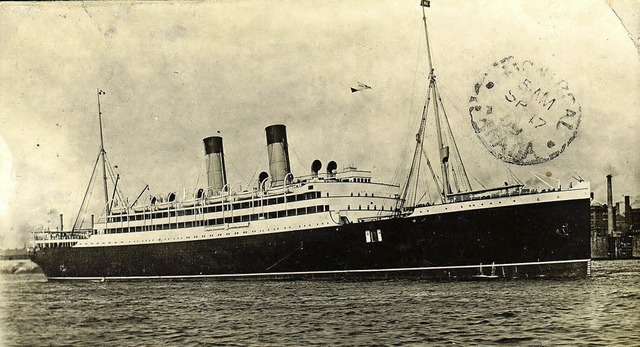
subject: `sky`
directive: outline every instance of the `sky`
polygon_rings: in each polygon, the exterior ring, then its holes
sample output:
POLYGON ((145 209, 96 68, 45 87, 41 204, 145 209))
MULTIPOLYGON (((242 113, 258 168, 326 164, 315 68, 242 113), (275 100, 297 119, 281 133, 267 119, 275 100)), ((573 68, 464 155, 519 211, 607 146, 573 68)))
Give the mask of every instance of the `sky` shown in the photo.
MULTIPOLYGON (((268 166, 264 128, 272 124, 287 124, 293 175, 308 175, 313 159, 371 170, 375 181, 401 183, 407 171, 427 86, 427 62, 420 1, 254 1, 140 2, 0 3, 0 154, 0 248, 22 247, 34 227, 58 227, 60 213, 64 213, 66 226, 73 224, 99 151, 99 136, 96 89, 106 91, 101 97, 106 150, 112 170, 120 174, 119 188, 132 201, 148 183, 150 189, 143 198, 202 187, 206 181, 202 138, 220 134, 224 139, 228 181, 245 188, 268 166), (373 89, 354 93, 349 90, 362 81, 373 89)), ((640 203, 640 7, 636 1, 432 1, 427 13, 434 68, 451 125, 473 184, 500 185, 513 173, 527 184, 540 185, 532 171, 560 181, 566 187, 577 175, 590 182, 597 201, 606 202, 605 175, 614 175, 614 199, 621 202, 626 194, 640 203), (570 91, 580 108, 580 121, 573 140, 555 159, 532 165, 509 164, 492 155, 481 136, 475 133, 468 113, 469 99, 477 82, 505 56, 521 63, 528 60, 546 71, 544 77, 531 73, 542 88, 570 91)), ((92 191, 92 212, 99 216, 103 203, 99 184, 92 191)), ((502 93, 488 96, 497 113, 506 112, 502 93)))

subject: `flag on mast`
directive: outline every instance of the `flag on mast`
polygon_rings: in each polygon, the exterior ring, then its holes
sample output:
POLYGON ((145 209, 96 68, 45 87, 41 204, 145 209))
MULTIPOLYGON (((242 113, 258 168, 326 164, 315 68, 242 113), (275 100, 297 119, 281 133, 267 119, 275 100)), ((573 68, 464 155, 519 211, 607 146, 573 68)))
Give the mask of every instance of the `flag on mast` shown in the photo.
POLYGON ((430 1, 428 0, 421 0, 421 6, 424 7, 430 7, 430 1))

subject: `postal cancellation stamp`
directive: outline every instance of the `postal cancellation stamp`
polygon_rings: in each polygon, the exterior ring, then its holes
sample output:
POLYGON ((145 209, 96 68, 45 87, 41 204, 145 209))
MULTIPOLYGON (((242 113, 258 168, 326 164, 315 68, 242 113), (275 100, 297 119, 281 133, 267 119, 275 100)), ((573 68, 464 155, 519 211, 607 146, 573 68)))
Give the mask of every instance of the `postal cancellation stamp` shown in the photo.
POLYGON ((508 163, 520 165, 533 165, 549 161, 561 154, 576 137, 581 118, 581 108, 579 103, 571 92, 566 81, 557 81, 555 77, 548 69, 539 66, 528 60, 518 61, 512 55, 493 63, 491 67, 473 87, 468 108, 472 126, 486 148, 496 157, 508 163))

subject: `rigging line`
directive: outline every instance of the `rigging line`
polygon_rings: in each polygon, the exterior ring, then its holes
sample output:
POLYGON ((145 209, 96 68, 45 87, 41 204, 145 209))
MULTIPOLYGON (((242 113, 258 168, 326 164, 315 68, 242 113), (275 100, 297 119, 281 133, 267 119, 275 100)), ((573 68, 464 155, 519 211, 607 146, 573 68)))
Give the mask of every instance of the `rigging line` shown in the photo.
MULTIPOLYGON (((418 199, 418 205, 427 194, 431 200, 431 193, 429 187, 429 181, 425 179, 425 183, 426 189, 425 193, 418 199)), ((426 153, 423 147, 423 154, 425 157, 426 162, 433 176, 434 175, 435 175, 432 168, 429 160, 427 156, 426 157, 426 153)), ((436 188, 438 188, 437 181, 434 183, 436 184, 436 188)))
MULTIPOLYGON (((104 132, 103 127, 101 107, 100 100, 100 95, 105 93, 97 87, 97 103, 100 133, 100 149, 102 157, 103 185, 104 190, 105 204, 107 204, 109 199, 108 196, 107 177, 106 179, 107 172, 105 166, 105 157, 106 151, 104 145, 104 132)), ((107 214, 109 214, 109 210, 107 208, 107 214)))
MULTIPOLYGON (((125 196, 124 193, 129 193, 133 191, 137 191, 137 188, 134 188, 132 180, 129 179, 132 177, 127 175, 125 181, 124 176, 121 176, 120 180, 119 184, 118 182, 119 187, 118 191, 120 195, 120 199, 124 201, 128 199, 131 196, 125 196)), ((144 186, 145 185, 147 184, 143 182, 144 186)))
MULTIPOLYGON (((460 169, 465 179, 463 182, 467 185, 466 189, 471 191, 472 189, 466 168, 463 161, 458 147, 454 137, 452 131, 444 106, 441 107, 445 116, 448 129, 449 136, 451 137, 454 144, 454 149, 456 154, 456 158, 455 160, 456 164, 460 169)), ((448 101, 448 105, 452 105, 458 115, 462 114, 454 101, 449 97, 447 88, 438 85, 438 94, 440 98, 441 104, 443 105, 441 97, 443 94, 448 101), (440 92, 441 88, 445 92, 443 93, 440 92)))
MULTIPOLYGON (((447 88, 442 86, 438 86, 439 89, 442 89, 443 93, 440 93, 440 95, 444 95, 445 98, 450 102, 447 104, 453 106, 457 114, 463 114, 457 106, 457 105, 450 96, 449 97, 450 92, 447 88)), ((499 160, 500 164, 506 169, 510 172, 511 176, 518 182, 522 185, 522 182, 509 168, 502 160, 499 160)), ((465 175, 470 175, 466 171, 466 170, 460 156, 460 162, 464 171, 465 175)), ((485 187, 477 178, 473 177, 475 181, 481 185, 485 189, 485 187)), ((469 185, 469 190, 472 190, 470 182, 467 176, 467 180, 469 185)), ((460 153, 459 152, 456 145, 456 152, 460 153)), ((490 94, 494 90, 489 90, 490 94)), ((451 129, 448 130, 451 131, 451 129)))
POLYGON ((573 178, 575 178, 579 181, 584 181, 584 180, 579 173, 578 173, 570 167, 568 167, 569 169, 570 170, 577 176, 573 178))
MULTIPOLYGON (((195 185, 194 192, 194 193, 198 191, 196 190, 199 189, 199 182, 202 176, 203 176, 203 172, 206 172, 206 162, 201 160, 200 161, 200 166, 198 169, 198 173, 195 185), (204 169, 203 171, 203 166, 205 166, 204 169)), ((195 195, 194 196, 195 198, 195 195)))
MULTIPOLYGON (((393 182, 396 182, 406 164, 404 164, 406 159, 409 152, 408 150, 411 146, 411 141, 409 136, 410 132, 405 130, 404 135, 409 139, 404 144, 400 160, 397 166, 392 179, 393 182)), ((418 69, 419 63, 421 59, 421 51, 422 45, 416 45, 418 49, 416 56, 416 60, 414 72, 414 76, 412 86, 412 92, 409 107, 409 114, 413 114, 415 112, 414 108, 415 90, 415 86, 417 82, 418 78, 418 69)), ((420 122, 420 118, 409 117, 407 127, 404 129, 415 129, 417 124, 420 122)), ((419 41, 420 34, 417 34, 418 39, 417 37, 416 41, 419 41)), ((423 7, 423 17, 425 16, 423 7)))
POLYGON ((448 143, 444 143, 449 141, 442 135, 444 135, 441 123, 439 112, 438 102, 439 98, 437 94, 437 90, 436 86, 435 75, 431 74, 431 79, 430 90, 433 94, 434 100, 434 116, 436 127, 437 138, 439 151, 440 167, 442 172, 443 188, 443 195, 448 196, 446 195, 451 194, 451 187, 448 175, 449 175, 448 168, 448 160, 445 160, 445 152, 442 150, 447 150, 446 154, 448 159, 449 155, 448 150, 448 143))
POLYGON ((430 81, 426 94, 426 99, 423 108, 422 116, 420 117, 419 130, 416 136, 416 145, 411 165, 407 179, 406 187, 406 191, 403 192, 402 200, 402 204, 408 202, 408 198, 413 197, 415 204, 415 199, 417 194, 417 190, 419 179, 419 169, 421 161, 420 151, 424 149, 424 145, 425 131, 429 107, 431 102, 432 89, 432 85, 430 81), (410 184, 416 184, 415 191, 413 196, 409 195, 410 184), (411 182, 414 178, 416 182, 411 182), (417 172, 413 171, 417 168, 417 172))
POLYGON ((503 163, 506 168, 511 175, 514 180, 515 178, 515 180, 518 184, 523 185, 523 183, 512 171, 506 163, 503 163))
POLYGON ((403 187, 400 203, 402 206, 409 201, 406 200, 410 197, 409 193, 411 189, 411 186, 413 183, 417 161, 420 159, 416 157, 420 154, 419 153, 421 143, 420 142, 420 132, 422 128, 422 125, 426 116, 426 105, 423 109, 423 113, 421 117, 421 123, 419 131, 416 135, 416 146, 415 148, 411 166, 409 171, 405 185, 403 187))
POLYGON ((429 160, 426 152, 423 147, 422 151, 424 156, 427 161, 427 165, 429 169, 437 189, 441 200, 444 204, 444 196, 440 193, 442 190, 442 186, 429 160))
POLYGON ((551 165, 559 171, 563 171, 563 169, 568 169, 574 175, 576 176, 571 177, 579 181, 584 181, 580 174, 573 169, 562 156, 561 156, 554 158, 554 162, 549 161, 551 165), (555 163, 559 163, 559 165, 557 164, 555 163))
POLYGON ((423 5, 422 9, 423 15, 423 20, 425 32, 426 44, 429 67, 429 70, 432 75, 434 70, 433 66, 431 48, 430 46, 428 33, 426 15, 425 8, 423 5))
MULTIPOLYGON (((195 198, 195 194, 199 188, 198 186, 200 179, 203 175, 203 173, 207 171, 206 164, 206 156, 203 161, 202 157, 198 160, 199 166, 189 165, 191 172, 187 177, 196 177, 196 181, 194 186, 186 187, 183 186, 183 196, 187 189, 192 189, 191 193, 195 198)), ((184 181, 183 184, 184 186, 184 181)))
MULTIPOLYGON (((427 92, 427 99, 424 106, 422 115, 418 134, 416 136, 416 147, 414 152, 414 156, 412 161, 412 165, 409 173, 408 180, 416 180, 410 184, 415 184, 415 190, 413 195, 408 197, 413 198, 413 206, 415 206, 415 200, 417 197, 417 191, 419 183, 421 160, 422 158, 420 154, 421 151, 424 151, 424 145, 425 131, 429 107, 431 99, 431 83, 427 92), (414 171, 415 168, 418 171, 414 171), (417 168, 415 167, 417 163, 417 168)), ((407 190, 409 187, 410 182, 407 182, 407 190)))
POLYGON ((431 192, 429 188, 429 185, 428 180, 425 180, 426 184, 426 190, 424 194, 422 195, 418 201, 418 205, 419 204, 421 200, 422 201, 424 197, 428 195, 432 203, 433 200, 431 196, 431 192))
POLYGON ((457 175, 455 170, 453 166, 451 168, 454 184, 454 188, 455 187, 457 193, 461 192, 460 191, 460 188, 458 184, 457 175))
POLYGON ((304 164, 301 160, 297 152, 294 147, 294 145, 293 147, 289 141, 288 146, 291 150, 292 149, 295 155, 302 167, 305 174, 307 174, 311 175, 311 172, 306 170, 304 164))
POLYGON ((114 194, 118 193, 118 197, 120 198, 120 195, 117 188, 119 187, 115 186, 116 182, 116 175, 113 170, 112 164, 109 159, 106 155, 106 152, 105 154, 105 159, 107 163, 108 172, 113 184, 114 184, 114 194))
POLYGON ((417 181, 420 175, 421 160, 419 160, 418 163, 418 165, 416 173, 416 180, 414 194, 412 195, 413 201, 412 206, 415 206, 416 204, 416 200, 418 192, 418 185, 419 187, 418 181, 417 181))
POLYGON ((581 176, 574 170, 569 166, 562 156, 558 156, 554 160, 546 162, 547 164, 551 166, 558 172, 562 172, 566 173, 565 169, 569 169, 573 175, 572 174, 572 178, 577 180, 578 181, 583 180, 581 176))
MULTIPOLYGON (((119 188, 116 183, 117 183, 117 178, 116 180, 117 175, 113 172, 112 165, 108 157, 106 157, 106 153, 105 152, 105 157, 108 164, 109 172, 109 173, 111 177, 113 183, 114 181, 114 195, 117 195, 118 199, 118 201, 124 205, 126 205, 119 188)), ((114 198, 111 199, 114 200, 114 198)))
POLYGON ((484 189, 487 189, 482 182, 477 179, 474 175, 471 175, 474 180, 484 189))
POLYGON ((424 193, 423 194, 420 198, 419 200, 418 198, 418 206, 421 200, 422 201, 423 198, 429 194, 430 194, 428 191, 424 193))
POLYGON ((101 153, 100 153, 97 158, 88 184, 78 213, 72 227, 72 231, 75 230, 76 226, 77 223, 84 205, 85 205, 86 200, 88 192, 94 177, 97 166, 99 162, 101 153))
MULTIPOLYGON (((89 206, 89 204, 87 204, 82 215, 82 218, 80 223, 80 227, 82 227, 84 224, 88 210, 89 206)), ((95 190, 96 185, 92 183, 92 187, 89 193, 88 200, 89 201, 91 201, 93 193, 95 190)))
MULTIPOLYGON (((422 7, 424 28, 425 30, 426 48, 429 67, 429 72, 428 76, 429 86, 427 89, 426 97, 426 101, 420 123, 419 134, 416 136, 417 142, 407 180, 402 192, 402 196, 399 202, 401 210, 407 202, 408 193, 409 195, 410 185, 414 175, 415 175, 415 184, 416 186, 414 196, 414 202, 416 197, 419 178, 419 168, 421 160, 420 152, 420 148, 423 148, 424 131, 431 94, 431 86, 435 77, 433 67, 427 27, 426 15, 424 7, 422 7), (416 161, 418 165, 418 169, 417 176, 415 171, 416 161)), ((435 104, 437 101, 433 100, 435 104)))
POLYGON ((226 153, 224 154, 223 154, 226 160, 225 163, 230 163, 236 172, 241 178, 246 185, 249 186, 249 184, 242 174, 237 168, 233 162, 233 161, 229 159, 229 157, 226 153))
POLYGON ((451 128, 446 111, 439 92, 439 87, 435 84, 434 87, 438 96, 442 110, 445 121, 452 144, 453 142, 454 149, 456 153, 457 160, 462 169, 462 174, 466 184, 468 185, 468 189, 471 190, 471 185, 469 180, 467 174, 464 164, 460 155, 459 149, 451 128))
POLYGON ((250 183, 253 182, 255 182, 256 175, 258 171, 258 168, 264 157, 265 151, 266 153, 267 147, 265 146, 261 148, 263 149, 262 150, 259 155, 258 160, 256 160, 256 164, 253 170, 253 173, 250 179, 250 183))
MULTIPOLYGON (((110 209, 113 207, 115 198, 116 196, 118 186, 117 188, 117 186, 120 180, 119 178, 119 174, 117 174, 117 176, 115 180, 114 186, 114 190, 112 195, 110 205, 110 209)), ((124 206, 124 203, 123 204, 124 206)), ((117 207, 117 204, 116 205, 117 207)))
POLYGON ((107 164, 109 177, 111 180, 114 186, 114 190, 111 198, 109 201, 109 210, 111 211, 117 190, 117 181, 114 176, 115 176, 110 166, 111 166, 107 158, 107 164))
MULTIPOLYGON (((96 121, 95 117, 90 117, 91 119, 90 133, 88 138, 91 139, 93 139, 93 135, 95 131, 95 125, 96 121)), ((86 167, 84 164, 82 167, 81 176, 79 177, 85 177, 86 167)), ((78 200, 77 196, 78 192, 76 192, 74 196, 73 201, 77 201, 78 200)), ((98 159, 99 161, 99 157, 98 155, 98 159)))
MULTIPOLYGON (((414 106, 416 85, 418 78, 418 66, 420 61, 421 45, 417 45, 418 49, 416 56, 416 62, 414 65, 415 67, 413 77, 409 107, 409 115, 413 115, 415 111, 414 106)), ((404 163, 406 159, 408 151, 411 145, 410 137, 406 136, 408 137, 408 141, 404 141, 403 149, 402 150, 400 159, 396 167, 396 169, 392 177, 392 182, 396 181, 405 164, 404 163)), ((413 123, 419 120, 413 117, 408 117, 407 126, 403 129, 415 129, 415 125, 413 123)), ((409 135, 409 132, 405 130, 404 135, 409 135)))
MULTIPOLYGON (((415 188, 413 196, 412 194, 413 201, 412 206, 415 206, 418 192, 419 181, 421 164, 422 159, 418 152, 418 157, 416 174, 415 181, 415 188)), ((421 123, 421 130, 417 137, 417 142, 418 140, 416 151, 418 151, 418 146, 423 152, 424 148, 424 127, 421 123)), ((423 112, 423 122, 427 122, 426 121, 428 110, 428 105, 423 112)))
POLYGON ((265 271, 267 271, 278 265, 280 263, 285 260, 292 255, 297 252, 303 249, 302 242, 300 246, 301 247, 298 247, 288 254, 270 266, 265 269, 265 271))
MULTIPOLYGON (((76 216, 76 220, 73 225, 72 230, 81 229, 84 224, 87 212, 89 208, 89 203, 87 202, 84 207, 83 207, 78 211, 78 215, 76 216), (79 218, 81 214, 82 218, 79 218), (79 223, 78 219, 80 219, 79 223)), ((91 200, 95 186, 94 182, 91 182, 91 189, 88 193, 87 197, 87 201, 91 201, 91 200)))

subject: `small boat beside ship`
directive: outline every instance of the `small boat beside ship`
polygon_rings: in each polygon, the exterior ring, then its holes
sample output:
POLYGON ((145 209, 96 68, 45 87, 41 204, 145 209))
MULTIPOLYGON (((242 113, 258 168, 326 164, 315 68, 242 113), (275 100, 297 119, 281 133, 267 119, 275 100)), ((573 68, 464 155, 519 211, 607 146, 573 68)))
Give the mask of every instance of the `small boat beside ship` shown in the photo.
MULTIPOLYGON (((192 196, 172 194, 140 200, 146 189, 131 204, 117 193, 117 179, 112 192, 108 190, 104 145, 101 132, 101 147, 94 171, 102 163, 105 206, 103 215, 84 228, 75 226, 69 231, 34 231, 31 259, 41 267, 49 280, 92 280, 249 279, 426 278, 449 279, 551 277, 578 277, 590 275, 589 211, 590 189, 588 182, 578 181, 568 189, 552 188, 539 191, 520 184, 477 190, 471 188, 439 95, 430 57, 429 87, 416 139, 415 151, 406 181, 401 185, 376 181, 369 171, 351 167, 340 168, 331 160, 324 169, 319 159, 312 162, 310 175, 297 176, 291 171, 286 126, 280 123, 265 127, 269 170, 261 173, 252 187, 242 190, 228 182, 222 136, 204 138, 208 185, 195 189, 192 196), (435 171, 426 154, 427 115, 434 112, 438 164, 435 171), (420 192, 421 171, 428 171, 438 191, 438 198, 428 202, 420 192)), ((98 112, 100 117, 100 94, 98 90, 98 112)))

